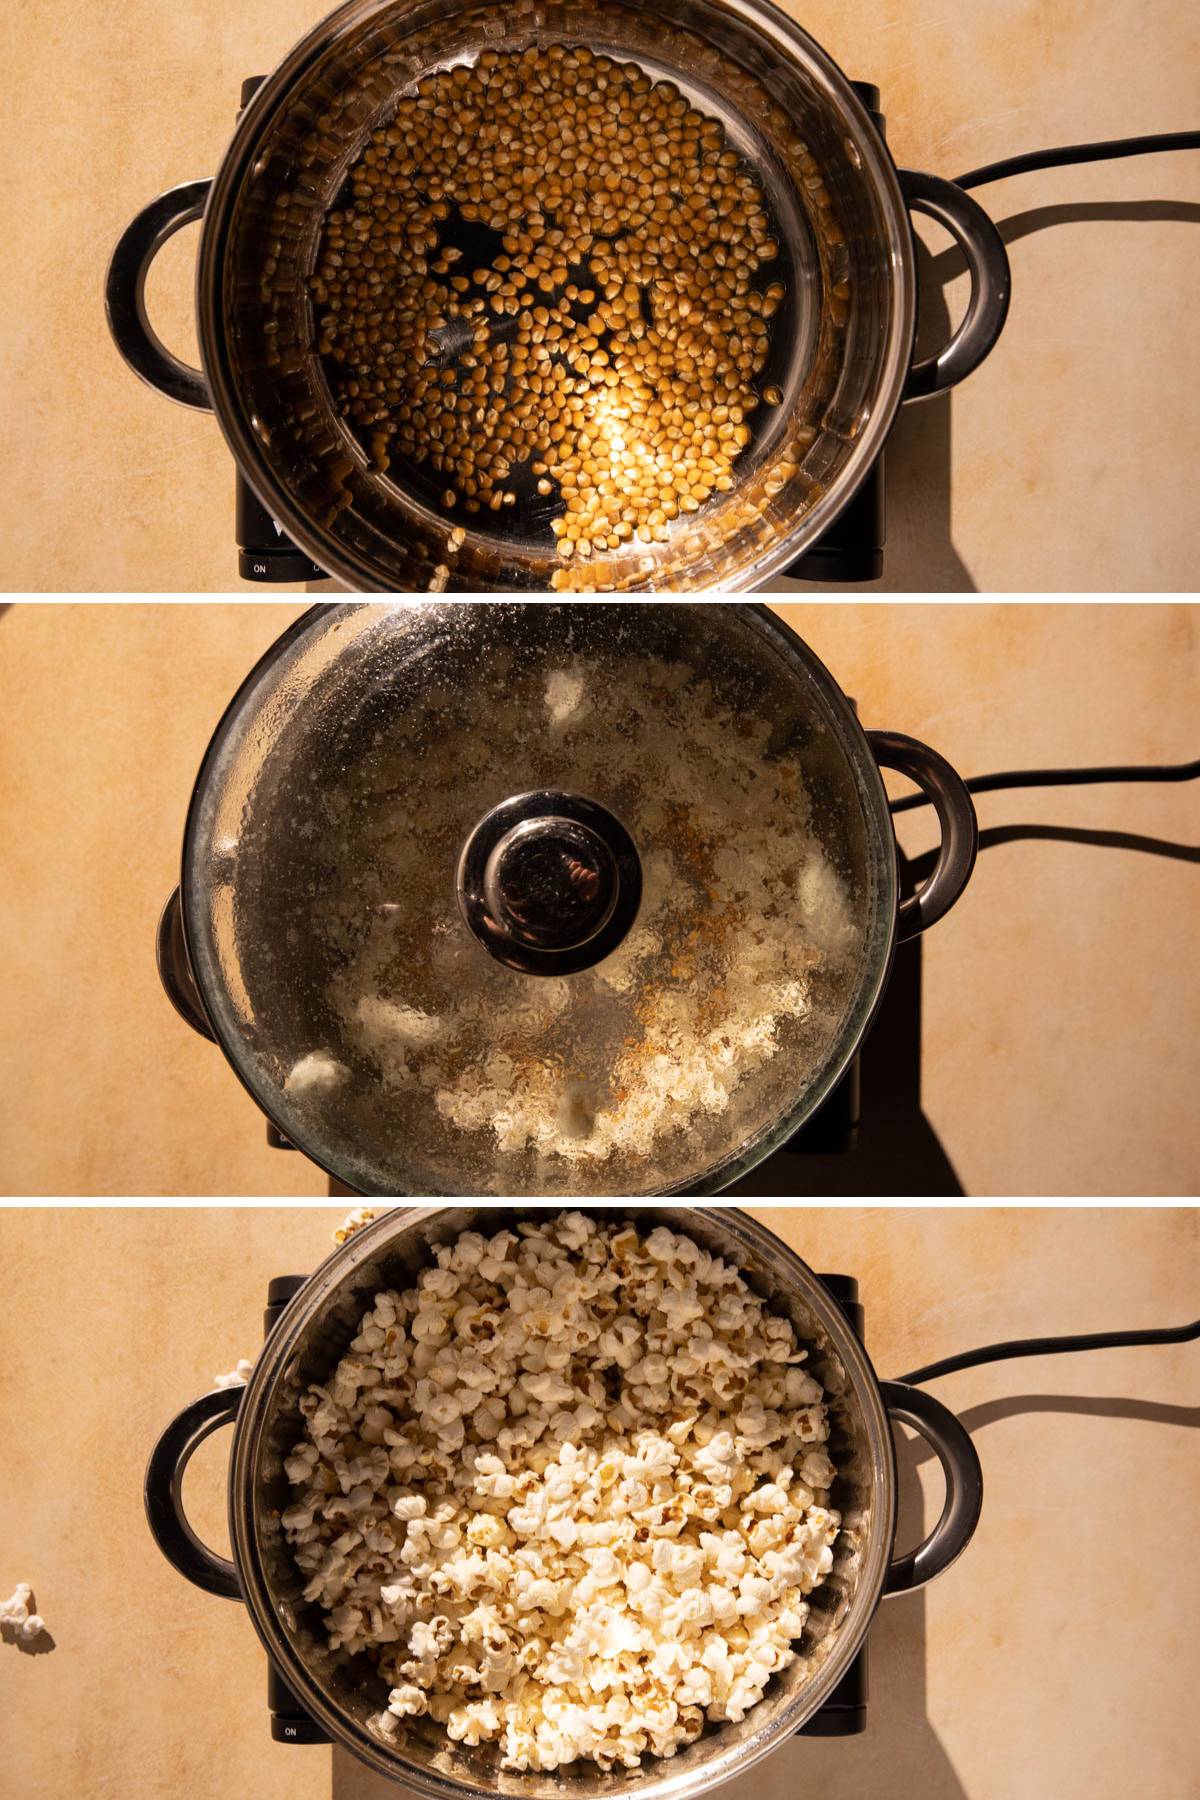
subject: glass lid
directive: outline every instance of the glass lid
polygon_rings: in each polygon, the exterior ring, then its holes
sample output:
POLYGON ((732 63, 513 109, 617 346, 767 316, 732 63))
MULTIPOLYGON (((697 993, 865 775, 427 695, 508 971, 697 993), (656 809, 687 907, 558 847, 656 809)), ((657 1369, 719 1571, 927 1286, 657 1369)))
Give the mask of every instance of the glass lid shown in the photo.
POLYGON ((628 1195, 715 1191, 784 1139, 821 1101, 850 1056, 885 978, 894 915, 894 858, 881 780, 847 701, 822 666, 767 608, 744 604, 416 601, 314 608, 267 654, 230 707, 204 762, 187 827, 183 890, 188 948, 214 1031, 246 1084, 289 1140, 363 1194, 628 1195))

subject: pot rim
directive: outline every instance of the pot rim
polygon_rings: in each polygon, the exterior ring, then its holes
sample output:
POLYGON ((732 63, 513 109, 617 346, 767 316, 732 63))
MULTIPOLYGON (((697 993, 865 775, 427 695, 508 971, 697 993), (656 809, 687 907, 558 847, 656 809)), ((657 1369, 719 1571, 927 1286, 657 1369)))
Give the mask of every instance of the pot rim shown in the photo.
MULTIPOLYGON (((414 1223, 457 1208, 396 1207, 358 1231, 321 1263, 289 1302, 267 1339, 238 1408, 229 1466, 228 1511, 231 1550, 246 1609, 266 1652, 299 1702, 331 1736, 380 1773, 430 1800, 472 1800, 472 1789, 413 1764, 398 1770, 380 1742, 328 1701, 280 1626, 265 1578, 254 1519, 253 1496, 259 1446, 267 1420, 269 1395, 286 1371, 300 1327, 356 1267, 374 1256, 388 1238, 414 1223)), ((874 1484, 870 1538, 854 1597, 838 1629, 835 1649, 772 1724, 734 1752, 713 1758, 714 1774, 697 1770, 655 1773, 620 1790, 641 1800, 686 1800, 689 1795, 741 1775, 795 1732, 828 1700, 860 1649, 883 1595, 896 1531, 898 1476, 890 1419, 874 1367, 841 1308, 811 1267, 776 1234, 737 1208, 688 1209, 714 1218, 747 1251, 785 1264, 788 1276, 828 1333, 863 1409, 874 1484)), ((566 1207, 571 1210, 637 1213, 646 1210, 630 1203, 611 1207, 566 1207)), ((654 1758, 652 1771, 672 1767, 654 1758)), ((559 1209, 536 1205, 529 1210, 541 1213, 559 1209)))
MULTIPOLYGON (((266 126, 336 30, 385 9, 394 0, 346 0, 300 39, 257 90, 242 113, 213 181, 205 211, 196 269, 196 319, 201 362, 213 411, 230 451, 258 499, 296 545, 332 578, 357 591, 382 592, 370 563, 311 522, 273 472, 242 402, 227 352, 221 306, 224 260, 234 202, 257 153, 266 126)), ((866 424, 834 486, 774 546, 734 576, 701 591, 719 593, 752 591, 787 570, 841 515, 870 473, 892 429, 910 371, 916 330, 916 267, 911 224, 894 160, 865 103, 831 55, 771 0, 720 0, 773 41, 781 53, 809 64, 831 90, 866 177, 876 189, 884 214, 890 273, 889 337, 879 389, 866 424)))
MULTIPOLYGON (((789 1141, 818 1110, 844 1075, 875 1018, 887 987, 896 950, 899 876, 884 778, 854 709, 835 678, 802 638, 764 602, 737 603, 738 616, 747 616, 784 657, 800 660, 815 680, 850 741, 846 751, 862 795, 867 826, 878 829, 888 848, 880 857, 876 931, 864 947, 864 959, 875 953, 876 967, 866 969, 860 991, 860 1023, 853 1029, 853 1015, 848 1014, 840 1043, 820 1074, 772 1124, 694 1180, 643 1198, 683 1195, 701 1197, 722 1192, 789 1141)), ((273 1097, 252 1082, 216 1008, 210 1005, 203 961, 194 953, 198 934, 190 914, 200 805, 212 769, 251 692, 284 651, 322 619, 346 607, 389 606, 391 602, 343 601, 320 603, 308 608, 266 649, 237 688, 213 732, 193 784, 184 827, 179 888, 181 929, 187 957, 214 1039, 240 1082, 281 1136, 331 1177, 346 1184, 343 1172, 324 1159, 269 1103, 273 1097)), ((538 604, 508 597, 482 603, 499 605, 538 604)), ((391 1191, 350 1190, 368 1197, 391 1197, 391 1191)), ((585 603, 625 605, 629 602, 597 600, 585 603)))

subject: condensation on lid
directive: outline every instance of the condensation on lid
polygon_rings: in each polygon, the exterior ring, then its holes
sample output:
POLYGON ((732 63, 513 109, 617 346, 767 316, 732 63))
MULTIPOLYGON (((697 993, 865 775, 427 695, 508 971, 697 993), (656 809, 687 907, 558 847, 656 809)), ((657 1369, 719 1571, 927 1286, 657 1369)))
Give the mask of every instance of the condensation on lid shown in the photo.
POLYGON ((774 1127, 825 1069, 860 1002, 864 956, 876 927, 874 855, 854 767, 829 700, 764 609, 737 605, 428 602, 331 608, 310 621, 249 688, 227 724, 193 820, 187 888, 198 973, 229 1053, 282 1128, 352 1186, 369 1193, 633 1194, 688 1189, 774 1127), (644 878, 640 912, 618 949, 594 966, 564 977, 522 974, 489 956, 462 918, 454 880, 462 846, 484 815, 510 797, 540 789, 565 790, 607 807, 634 839, 644 878), (220 819, 225 840, 236 810, 236 849, 210 887, 205 822, 220 819))

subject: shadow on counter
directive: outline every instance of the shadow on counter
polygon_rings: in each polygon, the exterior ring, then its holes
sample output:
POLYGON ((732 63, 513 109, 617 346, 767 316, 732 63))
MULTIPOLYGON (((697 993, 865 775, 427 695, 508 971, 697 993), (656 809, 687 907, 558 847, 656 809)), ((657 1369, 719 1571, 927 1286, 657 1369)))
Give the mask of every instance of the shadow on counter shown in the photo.
MULTIPOLYGON (((840 1155, 812 1155, 780 1151, 727 1191, 736 1198, 804 1196, 865 1197, 962 1196, 965 1191, 950 1159, 921 1106, 922 997, 921 976, 922 939, 898 948, 888 991, 862 1048, 862 1107, 857 1148, 840 1155)), ((1036 823, 1016 824, 985 829, 979 835, 979 851, 1027 841, 1061 842, 1083 847, 1130 851, 1200 865, 1200 847, 1125 831, 1036 823)), ((905 892, 929 878, 936 857, 930 852, 904 864, 905 892)))
MULTIPOLYGON (((934 399, 901 407, 886 448, 887 537, 883 577, 876 582, 847 585, 848 593, 899 592, 972 592, 978 588, 952 540, 952 496, 953 390, 934 399)), ((1165 222, 1200 223, 1200 205, 1181 201, 1151 200, 1067 203, 1034 208, 995 222, 1006 247, 1043 230, 1077 223, 1116 222, 1165 222)), ((918 358, 935 353, 950 337, 953 327, 944 292, 966 269, 958 246, 935 254, 916 240, 919 298, 918 358)), ((788 580, 780 584, 781 591, 804 593, 830 591, 817 583, 788 580)), ((1005 354, 1004 336, 992 354, 1005 354)))

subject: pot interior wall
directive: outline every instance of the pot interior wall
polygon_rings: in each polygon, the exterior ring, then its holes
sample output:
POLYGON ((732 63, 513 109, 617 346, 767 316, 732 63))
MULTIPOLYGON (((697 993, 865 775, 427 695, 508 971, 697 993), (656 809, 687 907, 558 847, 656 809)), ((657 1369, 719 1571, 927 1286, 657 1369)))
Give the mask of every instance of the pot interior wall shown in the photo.
POLYGON ((439 512, 432 485, 379 473, 334 407, 315 344, 309 285, 324 219, 372 130, 390 121, 399 97, 435 70, 476 59, 482 51, 559 43, 585 45, 676 83, 704 111, 723 120, 732 144, 759 172, 782 248, 776 273, 788 289, 764 383, 778 383, 785 403, 751 415, 756 437, 737 463, 735 489, 675 523, 668 541, 595 560, 583 573, 593 589, 750 587, 787 563, 837 512, 839 484, 874 459, 891 418, 912 335, 907 236, 880 191, 887 153, 826 58, 781 15, 747 0, 688 0, 673 6, 562 0, 352 0, 296 52, 256 105, 221 177, 202 254, 201 330, 206 362, 234 448, 268 505, 286 515, 323 567, 361 586, 421 591, 445 564, 454 590, 544 590, 566 579, 544 509, 519 507, 482 525, 465 517, 466 544, 447 549, 453 520, 439 512))
MULTIPOLYGON (((874 1606, 875 1594, 860 1583, 891 1523, 878 1445, 872 1447, 862 1401, 832 1335, 770 1246, 763 1255, 729 1230, 729 1215, 687 1208, 581 1208, 606 1221, 628 1219, 644 1232, 660 1223, 687 1233, 706 1250, 736 1263, 748 1284, 791 1321, 826 1392, 832 1426, 828 1450, 838 1472, 831 1503, 843 1514, 832 1573, 811 1598, 811 1612, 796 1662, 772 1680, 761 1703, 741 1722, 707 1726, 701 1738, 667 1763, 648 1758, 641 1770, 604 1773, 584 1762, 547 1774, 505 1772, 496 1747, 455 1745, 430 1719, 405 1721, 399 1736, 389 1741, 370 1721, 386 1701, 386 1688, 367 1657, 328 1652, 319 1611, 303 1600, 302 1584, 279 1524, 279 1514, 291 1501, 283 1463, 301 1437, 297 1403, 310 1382, 324 1382, 350 1343, 362 1314, 382 1289, 407 1287, 430 1260, 429 1247, 451 1241, 468 1228, 491 1234, 532 1215, 519 1209, 438 1209, 436 1213, 395 1215, 389 1225, 372 1226, 366 1254, 349 1270, 338 1257, 317 1272, 294 1305, 314 1304, 314 1313, 295 1334, 269 1388, 258 1395, 252 1421, 239 1427, 238 1465, 250 1478, 250 1491, 230 1494, 235 1519, 244 1517, 256 1586, 264 1587, 273 1626, 286 1643, 284 1672, 304 1700, 306 1682, 336 1710, 338 1731, 396 1780, 418 1786, 436 1781, 447 1795, 493 1793, 523 1800, 595 1799, 611 1792, 690 1793, 703 1784, 719 1785, 786 1717, 794 1730, 810 1712, 807 1694, 838 1649, 844 1628, 874 1606)), ((795 1260, 779 1246, 783 1260, 795 1270, 795 1260)))

